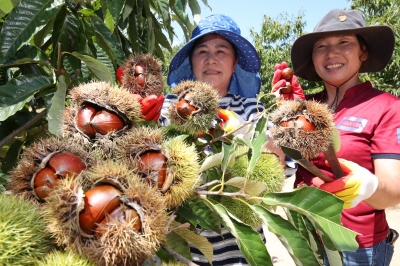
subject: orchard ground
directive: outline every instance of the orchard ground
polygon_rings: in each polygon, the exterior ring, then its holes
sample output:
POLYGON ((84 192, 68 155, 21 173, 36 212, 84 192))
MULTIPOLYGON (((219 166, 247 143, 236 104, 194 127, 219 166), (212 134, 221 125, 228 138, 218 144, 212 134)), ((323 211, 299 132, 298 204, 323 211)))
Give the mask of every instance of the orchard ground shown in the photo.
MULTIPOLYGON (((273 234, 267 231, 266 235, 267 243, 266 243, 269 254, 273 257, 274 266, 295 266, 295 264, 288 253, 285 247, 281 243, 279 239, 273 234)), ((396 206, 387 209, 386 213, 390 228, 391 227, 400 232, 400 204, 396 206)), ((400 239, 395 244, 395 249, 393 257, 390 266, 395 266, 400 265, 400 239)), ((286 179, 283 191, 291 191, 293 184, 294 180, 294 176, 286 179)), ((282 209, 278 207, 276 212, 284 217, 286 217, 282 209)))

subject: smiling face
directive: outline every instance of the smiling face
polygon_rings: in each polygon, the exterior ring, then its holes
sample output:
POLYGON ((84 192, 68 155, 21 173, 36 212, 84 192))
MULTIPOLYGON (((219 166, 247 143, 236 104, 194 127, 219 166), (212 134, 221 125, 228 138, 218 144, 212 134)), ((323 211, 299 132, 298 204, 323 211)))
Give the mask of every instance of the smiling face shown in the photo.
POLYGON ((229 83, 236 66, 237 60, 234 49, 231 43, 224 38, 216 34, 209 34, 198 40, 191 56, 192 70, 197 80, 207 82, 216 89, 221 97, 225 96, 228 92, 229 83))
POLYGON ((313 47, 312 58, 316 72, 326 82, 335 86, 340 86, 345 83, 347 88, 348 88, 360 83, 358 75, 353 75, 358 72, 363 61, 367 59, 368 54, 364 47, 361 47, 356 35, 352 34, 347 35, 333 35, 322 38, 317 41, 313 47))

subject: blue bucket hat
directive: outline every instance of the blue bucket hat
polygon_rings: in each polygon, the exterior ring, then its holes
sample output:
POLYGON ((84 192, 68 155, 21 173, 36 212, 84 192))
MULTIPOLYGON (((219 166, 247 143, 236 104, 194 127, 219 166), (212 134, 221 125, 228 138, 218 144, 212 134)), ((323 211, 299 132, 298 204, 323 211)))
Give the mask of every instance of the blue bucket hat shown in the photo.
POLYGON ((195 79, 189 60, 189 53, 195 41, 204 36, 212 33, 220 35, 227 40, 236 48, 238 61, 228 89, 229 93, 237 94, 243 97, 255 97, 260 91, 261 80, 258 72, 260 69, 260 59, 253 45, 242 36, 240 29, 234 21, 229 17, 224 15, 216 14, 211 15, 200 21, 198 25, 193 31, 190 41, 183 46, 173 58, 170 64, 168 77, 167 81, 169 86, 174 87, 182 81, 190 79, 191 80, 195 79))

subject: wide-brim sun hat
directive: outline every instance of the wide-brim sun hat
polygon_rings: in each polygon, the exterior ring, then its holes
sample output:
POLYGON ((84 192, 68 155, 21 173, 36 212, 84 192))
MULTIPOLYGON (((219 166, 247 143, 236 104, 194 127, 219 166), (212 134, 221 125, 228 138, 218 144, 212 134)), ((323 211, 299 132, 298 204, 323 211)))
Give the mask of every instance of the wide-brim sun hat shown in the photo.
POLYGON ((171 61, 167 81, 168 85, 174 87, 182 81, 195 79, 189 60, 189 54, 195 41, 208 34, 218 34, 230 42, 236 49, 238 58, 238 62, 228 88, 229 93, 237 94, 243 97, 254 97, 260 92, 261 80, 258 72, 260 69, 260 59, 253 45, 241 35, 240 29, 234 21, 228 16, 219 14, 215 14, 205 18, 199 22, 198 26, 193 30, 191 39, 176 54, 171 61))
POLYGON ((311 33, 306 34, 298 38, 293 44, 291 54, 291 58, 294 74, 309 81, 320 81, 322 80, 316 72, 312 60, 312 55, 313 47, 317 40, 329 35, 346 34, 355 34, 364 38, 367 44, 368 53, 368 57, 362 64, 359 70, 360 73, 371 72, 377 72, 383 70, 388 63, 393 53, 395 44, 395 38, 393 30, 390 27, 382 25, 376 26, 366 26, 365 20, 363 14, 357 10, 349 10, 333 9, 319 21, 311 33))

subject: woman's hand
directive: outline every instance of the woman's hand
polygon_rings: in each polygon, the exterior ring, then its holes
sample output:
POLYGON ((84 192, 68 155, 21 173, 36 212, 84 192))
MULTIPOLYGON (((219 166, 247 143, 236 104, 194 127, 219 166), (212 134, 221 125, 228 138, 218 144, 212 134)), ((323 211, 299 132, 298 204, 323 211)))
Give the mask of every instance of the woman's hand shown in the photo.
POLYGON ((328 183, 326 183, 317 177, 312 180, 313 184, 323 190, 334 194, 338 197, 344 201, 344 209, 352 208, 359 204, 362 201, 366 200, 374 194, 378 187, 379 182, 377 177, 365 168, 353 162, 342 159, 338 159, 345 176, 328 183))
POLYGON ((151 95, 144 98, 137 94, 134 94, 138 101, 141 105, 142 118, 147 121, 156 121, 159 119, 161 112, 162 107, 164 100, 164 95, 161 94, 157 96, 155 95, 151 95))
POLYGON ((304 100, 305 98, 303 91, 300 84, 298 82, 298 77, 293 74, 291 69, 288 66, 287 62, 283 62, 280 64, 276 64, 274 68, 274 75, 272 81, 272 93, 281 95, 280 99, 282 98, 285 100, 291 100, 300 99, 304 100))

